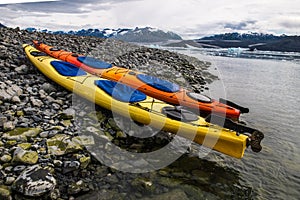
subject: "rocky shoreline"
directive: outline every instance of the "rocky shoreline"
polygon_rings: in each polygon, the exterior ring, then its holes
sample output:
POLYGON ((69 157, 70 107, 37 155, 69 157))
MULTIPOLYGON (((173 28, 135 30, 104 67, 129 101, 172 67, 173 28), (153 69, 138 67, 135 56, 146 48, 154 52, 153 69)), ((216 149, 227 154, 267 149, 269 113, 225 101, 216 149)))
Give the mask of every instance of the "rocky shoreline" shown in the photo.
MULTIPOLYGON (((167 51, 143 47, 115 40, 98 38, 67 35, 53 35, 39 32, 31 33, 20 29, 0 28, 0 134, 0 199, 142 199, 156 199, 178 197, 182 199, 189 199, 189 194, 197 191, 187 187, 186 191, 171 189, 179 182, 172 182, 170 177, 175 176, 177 172, 165 169, 147 173, 140 174, 119 172, 113 168, 102 165, 86 147, 93 143, 88 136, 79 134, 82 124, 91 135, 99 132, 101 143, 106 149, 108 140, 125 149, 137 152, 150 152, 167 144, 173 138, 169 134, 160 132, 153 137, 142 139, 131 136, 131 132, 139 132, 139 128, 120 129, 116 123, 111 112, 98 107, 94 107, 84 100, 74 95, 45 77, 27 60, 22 48, 23 43, 32 44, 31 40, 40 40, 47 44, 83 54, 87 54, 117 65, 136 69, 180 84, 199 92, 209 89, 206 84, 218 78, 204 71, 209 67, 209 63, 167 51), (161 180, 156 175, 167 177, 161 180)), ((149 163, 136 162, 130 167, 142 167, 149 163)), ((211 195, 203 192, 196 195, 207 197, 211 195)), ((114 160, 110 156, 102 158, 114 160)))

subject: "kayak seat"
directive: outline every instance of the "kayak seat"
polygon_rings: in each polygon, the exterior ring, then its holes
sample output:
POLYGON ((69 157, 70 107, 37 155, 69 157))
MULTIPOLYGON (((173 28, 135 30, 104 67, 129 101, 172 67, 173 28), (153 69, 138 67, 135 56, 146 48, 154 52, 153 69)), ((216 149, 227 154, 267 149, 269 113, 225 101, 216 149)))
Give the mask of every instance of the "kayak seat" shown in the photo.
POLYGON ((123 84, 116 82, 108 80, 96 80, 95 83, 96 87, 97 86, 115 99, 124 102, 133 103, 142 101, 146 99, 146 95, 143 93, 133 88, 123 84))
POLYGON ((103 61, 90 57, 83 56, 79 56, 78 55, 77 60, 84 64, 96 69, 107 69, 112 67, 112 64, 107 63, 103 61))
POLYGON ((198 116, 191 112, 187 110, 183 109, 183 107, 182 106, 178 106, 170 107, 172 106, 167 106, 162 109, 162 113, 166 115, 168 117, 172 119, 178 120, 184 122, 189 122, 198 120, 198 116))
POLYGON ((140 80, 148 85, 149 85, 159 90, 166 92, 174 93, 179 91, 180 87, 180 86, 174 83, 172 83, 168 81, 160 79, 156 77, 151 76, 143 74, 138 74, 137 77, 140 80))
POLYGON ((87 73, 81 69, 70 63, 62 61, 53 61, 49 64, 51 64, 57 72, 63 76, 80 76, 87 75, 87 73))
POLYGON ((31 55, 35 57, 44 56, 48 56, 46 53, 38 51, 34 51, 30 52, 31 55))

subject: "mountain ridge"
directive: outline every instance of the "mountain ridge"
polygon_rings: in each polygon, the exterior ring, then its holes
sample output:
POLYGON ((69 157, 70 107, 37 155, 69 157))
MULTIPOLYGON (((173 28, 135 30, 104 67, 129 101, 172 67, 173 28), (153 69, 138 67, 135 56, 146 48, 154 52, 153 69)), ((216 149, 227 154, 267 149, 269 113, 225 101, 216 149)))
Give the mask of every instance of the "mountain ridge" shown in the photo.
POLYGON ((169 31, 167 32, 162 31, 162 30, 149 27, 139 28, 137 27, 133 29, 128 28, 124 28, 112 29, 108 28, 100 29, 82 29, 78 31, 74 31, 72 30, 67 32, 63 31, 48 31, 47 29, 43 30, 39 30, 35 28, 26 28, 27 31, 31 32, 38 31, 55 34, 69 34, 83 36, 91 36, 103 38, 112 38, 122 40, 128 42, 165 42, 169 40, 182 40, 182 38, 177 34, 169 31))
POLYGON ((221 48, 233 48, 231 47, 238 48, 236 47, 245 48, 249 48, 249 50, 275 51, 290 52, 300 52, 300 36, 292 36, 284 35, 277 36, 272 34, 254 33, 242 34, 235 32, 234 33, 216 34, 218 35, 209 36, 194 40, 200 44, 210 45, 221 48))

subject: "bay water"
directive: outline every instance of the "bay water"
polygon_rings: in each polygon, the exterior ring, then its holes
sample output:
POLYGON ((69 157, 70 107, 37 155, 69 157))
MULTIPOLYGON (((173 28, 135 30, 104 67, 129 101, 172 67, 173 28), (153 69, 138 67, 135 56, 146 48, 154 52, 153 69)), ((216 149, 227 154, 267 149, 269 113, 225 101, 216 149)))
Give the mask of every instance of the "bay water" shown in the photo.
MULTIPOLYGON (((251 59, 231 57, 211 56, 195 49, 177 49, 174 51, 196 57, 198 59, 211 62, 210 72, 221 78, 209 85, 210 90, 208 94, 217 99, 221 97, 231 100, 250 109, 250 112, 241 116, 241 119, 251 126, 263 132, 265 137, 262 143, 263 148, 261 152, 257 153, 252 152, 250 148, 246 150, 244 157, 240 160, 231 158, 227 156, 218 156, 218 159, 212 159, 216 166, 222 166, 219 171, 230 168, 237 173, 235 184, 238 182, 240 186, 248 188, 251 192, 245 199, 300 199, 300 107, 300 63, 294 60, 260 59, 251 59)), ((233 184, 230 175, 222 184, 233 184)), ((240 199, 233 192, 232 199, 240 199)))

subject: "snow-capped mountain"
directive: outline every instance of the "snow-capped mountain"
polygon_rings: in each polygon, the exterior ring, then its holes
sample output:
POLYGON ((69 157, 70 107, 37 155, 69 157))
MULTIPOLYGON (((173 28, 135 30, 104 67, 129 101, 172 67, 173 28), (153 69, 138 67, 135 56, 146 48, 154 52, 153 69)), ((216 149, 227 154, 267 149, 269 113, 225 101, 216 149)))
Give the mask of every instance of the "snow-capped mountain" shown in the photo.
POLYGON ((69 32, 61 31, 55 31, 41 30, 34 28, 28 28, 25 30, 32 32, 37 31, 50 33, 57 34, 70 34, 84 36, 92 36, 104 38, 113 38, 129 42, 164 42, 170 40, 183 40, 180 36, 175 33, 171 32, 165 32, 161 30, 149 27, 141 28, 136 27, 135 29, 123 29, 125 28, 114 29, 106 28, 101 30, 99 29, 84 29, 77 31, 67 31, 69 32))

